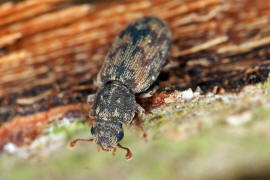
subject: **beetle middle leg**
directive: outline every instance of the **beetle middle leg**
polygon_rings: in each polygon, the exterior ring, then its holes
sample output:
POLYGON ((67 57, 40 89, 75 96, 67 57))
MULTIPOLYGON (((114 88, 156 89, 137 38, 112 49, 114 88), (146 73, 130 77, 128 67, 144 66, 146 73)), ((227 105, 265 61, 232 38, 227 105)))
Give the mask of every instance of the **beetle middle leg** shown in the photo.
POLYGON ((91 110, 90 111, 88 115, 89 119, 88 122, 88 126, 91 127, 96 121, 96 120, 92 115, 92 106, 93 106, 96 95, 97 94, 91 94, 87 96, 87 102, 89 105, 91 110))
POLYGON ((93 105, 95 98, 96 94, 91 94, 87 96, 87 102, 91 107, 93 105))
POLYGON ((153 96, 153 94, 157 92, 158 88, 159 88, 158 85, 156 85, 150 89, 149 90, 145 92, 140 94, 139 97, 142 98, 147 98, 153 96))

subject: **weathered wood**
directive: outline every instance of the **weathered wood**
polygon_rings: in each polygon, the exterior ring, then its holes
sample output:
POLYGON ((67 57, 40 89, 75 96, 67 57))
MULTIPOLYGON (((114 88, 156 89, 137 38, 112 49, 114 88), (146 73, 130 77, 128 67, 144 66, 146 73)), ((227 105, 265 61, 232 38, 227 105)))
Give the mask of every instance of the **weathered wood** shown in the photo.
MULTIPOLYGON (((4 4, 0 5, 0 134, 0 148, 8 142, 13 142, 19 145, 29 142, 42 133, 42 129, 47 128, 53 119, 60 114, 62 117, 73 112, 84 114, 88 107, 85 102, 88 94, 96 91, 91 85, 93 80, 101 65, 111 43, 118 32, 134 19, 144 16, 157 16, 167 21, 173 31, 174 41, 170 57, 174 65, 162 72, 158 81, 161 93, 164 88, 182 90, 188 88, 196 89, 199 85, 204 92, 213 91, 220 93, 228 91, 239 91, 246 85, 263 81, 269 76, 270 68, 270 3, 266 0, 255 1, 251 0, 148 0, 123 1, 119 0, 110 3, 99 3, 75 5, 63 0, 50 0, 46 1, 30 0, 15 4, 4 4)), ((143 105, 149 108, 154 104, 150 101, 143 105)))

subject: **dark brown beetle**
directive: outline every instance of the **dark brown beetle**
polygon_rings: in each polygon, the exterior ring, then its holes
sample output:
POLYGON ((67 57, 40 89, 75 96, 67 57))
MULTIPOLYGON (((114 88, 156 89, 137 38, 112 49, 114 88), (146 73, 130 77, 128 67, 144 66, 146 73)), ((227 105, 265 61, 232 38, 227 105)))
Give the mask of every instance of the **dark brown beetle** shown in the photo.
POLYGON ((97 85, 100 87, 96 95, 88 97, 88 103, 93 104, 90 116, 96 120, 91 129, 91 133, 94 138, 92 139, 77 139, 71 142, 72 147, 78 141, 93 141, 103 150, 108 151, 113 150, 113 154, 117 147, 127 150, 126 158, 130 158, 132 155, 128 148, 122 147, 119 143, 124 136, 122 124, 130 124, 133 120, 135 113, 138 113, 139 120, 144 118, 144 109, 138 104, 136 102, 134 94, 145 92, 153 83, 157 78, 167 58, 172 41, 172 34, 169 28, 164 22, 157 18, 153 17, 145 17, 136 20, 130 24, 117 36, 108 53, 101 69, 97 77, 97 85))

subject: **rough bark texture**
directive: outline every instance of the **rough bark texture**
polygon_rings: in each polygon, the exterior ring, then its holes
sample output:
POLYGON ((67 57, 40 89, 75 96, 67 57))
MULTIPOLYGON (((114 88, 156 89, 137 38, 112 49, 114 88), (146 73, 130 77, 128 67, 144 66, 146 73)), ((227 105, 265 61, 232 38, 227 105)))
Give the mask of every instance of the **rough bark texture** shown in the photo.
POLYGON ((12 2, 0 1, 0 151, 25 158, 45 156, 51 159, 47 164, 33 164, 29 161, 22 162, 0 155, 0 170, 2 179, 36 179, 40 178, 49 179, 120 179, 252 179, 256 178, 269 179, 270 155, 270 110, 270 81, 263 82, 269 77, 270 67, 270 0, 125 0, 105 1, 33 0, 12 2), (155 84, 160 89, 150 98, 135 97, 137 101, 147 110, 147 120, 145 124, 148 131, 149 141, 144 143, 135 132, 127 133, 123 142, 133 151, 134 157, 129 163, 123 163, 123 153, 114 159, 107 153, 97 153, 93 145, 75 149, 71 154, 66 145, 66 139, 77 136, 69 130, 84 132, 89 136, 89 128, 81 122, 67 125, 67 130, 61 126, 69 120, 86 120, 89 108, 86 102, 87 95, 96 92, 93 81, 115 36, 131 21, 142 16, 156 16, 166 21, 172 30, 174 41, 168 62, 155 84), (54 132, 59 130, 66 132, 65 138, 54 132), (59 148, 57 153, 50 153, 54 148, 59 148))
POLYGON ((266 0, 171 0, 147 0, 99 2, 75 4, 66 0, 31 0, 13 4, 9 2, 0 4, 0 149, 10 141, 18 145, 28 144, 42 133, 49 127, 53 120, 65 117, 79 117, 86 120, 88 108, 85 96, 96 91, 92 85, 93 79, 97 73, 111 44, 115 37, 130 21, 143 16, 157 16, 167 21, 173 32, 174 42, 172 48, 168 65, 162 72, 156 84, 160 90, 151 98, 138 100, 149 112, 153 108, 164 104, 164 99, 177 90, 184 90, 190 88, 194 90, 199 86, 204 93, 211 91, 215 93, 238 92, 246 85, 265 81, 269 75, 270 69, 270 3, 266 0))

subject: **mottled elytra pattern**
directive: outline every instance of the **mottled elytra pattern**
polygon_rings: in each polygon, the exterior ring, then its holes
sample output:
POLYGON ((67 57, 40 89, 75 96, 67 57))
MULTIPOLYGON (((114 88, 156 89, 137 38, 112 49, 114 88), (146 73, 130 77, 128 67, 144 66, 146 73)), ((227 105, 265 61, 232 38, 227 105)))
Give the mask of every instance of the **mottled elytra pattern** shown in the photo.
POLYGON ((157 78, 160 73, 161 69, 165 62, 172 42, 172 35, 170 30, 166 24, 159 19, 154 17, 146 17, 134 21, 118 35, 111 47, 100 71, 98 74, 97 84, 100 85, 98 92, 97 92, 93 101, 92 95, 89 96, 88 101, 89 105, 93 102, 93 106, 90 112, 90 116, 96 120, 91 130, 94 139, 77 139, 71 142, 72 147, 78 141, 94 141, 102 149, 107 151, 111 150, 115 151, 116 146, 117 147, 127 150, 126 158, 131 158, 131 153, 129 149, 122 146, 118 143, 123 139, 124 133, 122 127, 122 123, 130 125, 137 111, 139 120, 143 120, 144 109, 138 104, 136 102, 134 94, 146 91, 157 78))
POLYGON ((116 80, 121 82, 127 86, 133 93, 139 93, 147 90, 152 83, 156 80, 159 74, 161 69, 165 62, 172 42, 172 34, 168 26, 164 22, 157 18, 151 17, 147 17, 136 20, 132 23, 117 36, 114 42, 105 59, 105 61, 98 75, 98 80, 101 85, 105 83, 112 80, 116 80))
POLYGON ((145 17, 137 20, 133 22, 117 36, 109 52, 98 75, 98 83, 101 87, 95 98, 93 107, 90 113, 91 117, 95 118, 96 122, 91 131, 96 143, 104 150, 110 150, 116 147, 119 141, 122 139, 123 135, 122 123, 129 124, 133 119, 135 115, 135 111, 142 114, 144 110, 136 103, 134 94, 147 90, 151 84, 155 81, 161 70, 161 69, 165 62, 172 42, 172 35, 167 25, 159 19, 152 17, 145 17))
POLYGON ((116 82, 111 82, 113 83, 106 84, 97 94, 97 96, 94 102, 93 111, 93 115, 97 120, 97 121, 101 120, 115 122, 130 123, 132 120, 135 114, 135 104, 136 104, 134 95, 131 93, 129 91, 126 87, 121 84, 116 82))

